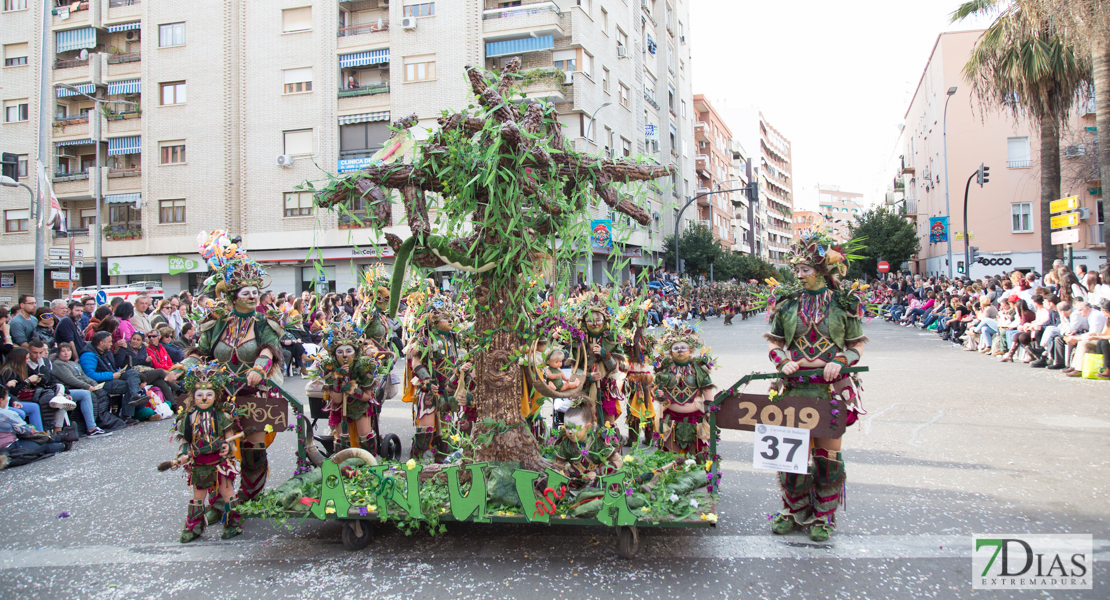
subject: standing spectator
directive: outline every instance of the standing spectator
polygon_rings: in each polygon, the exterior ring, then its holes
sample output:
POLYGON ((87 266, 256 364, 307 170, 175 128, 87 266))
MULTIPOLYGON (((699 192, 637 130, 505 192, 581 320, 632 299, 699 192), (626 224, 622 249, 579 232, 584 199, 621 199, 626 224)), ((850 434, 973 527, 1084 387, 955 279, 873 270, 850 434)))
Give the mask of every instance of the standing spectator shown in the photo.
POLYGON ((122 302, 115 308, 114 315, 118 323, 118 329, 123 340, 129 340, 133 333, 137 332, 145 335, 151 328, 149 320, 144 314, 142 318, 139 323, 143 325, 147 328, 142 330, 135 327, 135 322, 134 317, 138 314, 132 304, 127 302, 122 302))
POLYGON ((141 392, 141 378, 136 370, 117 368, 114 357, 111 351, 113 345, 111 332, 101 331, 94 335, 88 348, 80 357, 80 364, 86 376, 104 385, 104 390, 110 395, 118 395, 122 397, 120 416, 129 425, 137 423, 136 416, 147 418, 155 412, 148 408, 136 409, 136 405, 144 405, 149 401, 149 397, 141 392))
MULTIPOLYGON (((149 295, 141 294, 136 297, 135 303, 132 307, 132 315, 128 318, 134 331, 138 331, 144 335, 152 329, 151 323, 147 313, 151 306, 151 299, 149 295)), ((117 311, 116 315, 121 321, 123 320, 117 311)))
POLYGON ((11 337, 14 345, 23 346, 30 340, 35 328, 37 325, 37 320, 34 315, 37 307, 37 301, 33 295, 21 295, 19 298, 19 311, 11 318, 10 327, 11 337))
POLYGON ((81 299, 80 304, 83 310, 80 319, 77 323, 80 331, 84 331, 88 325, 97 307, 95 299, 93 296, 86 295, 81 299))
POLYGON ((79 321, 84 313, 82 309, 83 308, 81 303, 74 301, 69 304, 68 313, 65 317, 60 319, 55 329, 55 339, 58 344, 67 343, 71 343, 75 346, 74 356, 74 360, 84 349, 85 342, 81 333, 82 329, 79 325, 79 321))

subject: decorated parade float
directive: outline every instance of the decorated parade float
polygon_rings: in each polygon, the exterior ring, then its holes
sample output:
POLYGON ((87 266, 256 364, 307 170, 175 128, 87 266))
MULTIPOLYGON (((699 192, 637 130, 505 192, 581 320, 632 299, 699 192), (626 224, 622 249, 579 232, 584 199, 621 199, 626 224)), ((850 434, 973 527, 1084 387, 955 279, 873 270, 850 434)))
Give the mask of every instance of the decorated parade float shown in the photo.
MULTIPOLYGON (((573 150, 563 137, 555 109, 517 92, 519 60, 514 58, 498 75, 473 67, 466 72, 477 102, 466 110, 440 116, 438 130, 417 143, 410 132, 415 116, 394 123, 394 134, 369 167, 343 177, 331 177, 312 186, 319 207, 343 213, 358 203, 396 255, 390 279, 369 277, 362 291, 376 311, 328 324, 313 373, 319 397, 308 412, 271 377, 276 358, 257 342, 243 357, 253 363, 227 369, 248 392, 217 403, 223 414, 253 419, 249 426, 235 426, 223 416, 200 448, 216 461, 233 455, 226 445, 239 431, 244 493, 229 501, 224 477, 205 518, 223 518, 229 535, 237 534, 240 516, 293 524, 311 518, 341 521, 345 548, 366 548, 378 523, 391 523, 407 532, 445 533, 448 521, 609 526, 618 534, 620 556, 632 557, 638 549, 638 527, 711 527, 717 522, 720 427, 751 430, 765 422, 817 429, 824 438, 840 438, 836 402, 740 393, 749 380, 783 375, 750 376, 718 393, 712 381, 713 359, 693 326, 671 323, 656 337, 646 331, 645 305, 594 292, 569 299, 555 266, 573 264, 590 249, 589 211, 598 201, 644 225, 653 219, 636 198, 637 190, 675 172, 672 167, 630 160, 593 157, 573 150), (274 489, 256 490, 267 443, 285 428, 298 434, 298 469, 294 476, 274 489), (415 432, 406 457, 377 430, 381 404, 394 395, 389 374, 402 371, 398 400, 411 405, 415 432), (466 275, 457 294, 447 295, 412 273, 447 265, 466 275), (383 232, 394 202, 401 202, 411 234, 407 240, 383 232), (403 304, 404 348, 391 345, 387 330, 403 304), (318 448, 312 425, 316 417, 329 419, 329 447, 318 448), (550 428, 538 417, 544 403, 553 403, 555 418, 550 428), (544 300, 535 286, 545 279, 557 286, 544 300), (274 407, 280 423, 268 423, 266 407, 274 407), (616 422, 623 414, 627 427, 621 432, 616 422)), ((256 327, 260 339, 280 330, 280 320, 231 312, 216 329, 256 327)), ((201 534, 201 507, 190 504, 184 542, 201 534)), ((235 359, 217 346, 185 368, 235 359)), ((185 442, 179 464, 190 462, 185 442)))

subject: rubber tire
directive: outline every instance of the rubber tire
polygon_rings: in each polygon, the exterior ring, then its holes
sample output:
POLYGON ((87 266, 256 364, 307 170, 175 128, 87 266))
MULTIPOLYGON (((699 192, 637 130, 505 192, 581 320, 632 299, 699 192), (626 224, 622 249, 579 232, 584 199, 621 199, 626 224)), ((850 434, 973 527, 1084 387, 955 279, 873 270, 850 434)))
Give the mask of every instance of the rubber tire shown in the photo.
POLYGON ((618 542, 618 554, 621 558, 628 559, 634 558, 637 553, 639 548, 638 531, 636 527, 632 526, 622 526, 617 528, 618 542))
POLYGON ((381 438, 379 445, 379 456, 386 460, 397 461, 401 457, 402 451, 402 446, 400 438, 395 434, 390 433, 381 438))
POLYGON ((346 550, 353 551, 361 550, 367 547, 373 539, 373 524, 369 521, 364 521, 349 519, 341 521, 342 525, 342 532, 341 536, 343 545, 346 550), (356 522, 361 530, 363 535, 360 538, 355 531, 356 522))

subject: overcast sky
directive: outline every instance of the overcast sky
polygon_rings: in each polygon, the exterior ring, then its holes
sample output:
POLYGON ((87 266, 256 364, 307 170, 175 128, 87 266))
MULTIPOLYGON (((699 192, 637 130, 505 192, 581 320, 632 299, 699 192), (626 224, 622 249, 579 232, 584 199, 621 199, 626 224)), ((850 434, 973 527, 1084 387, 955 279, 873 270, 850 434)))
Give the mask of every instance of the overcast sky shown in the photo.
POLYGON ((949 14, 962 3, 955 0, 880 0, 759 2, 752 0, 692 0, 688 38, 691 42, 693 93, 706 95, 718 110, 755 106, 792 143, 794 204, 801 209, 816 209, 816 185, 838 185, 842 190, 864 193, 866 205, 877 199, 892 176, 887 164, 903 117, 939 32, 986 28, 990 20, 967 21, 949 25, 949 14))

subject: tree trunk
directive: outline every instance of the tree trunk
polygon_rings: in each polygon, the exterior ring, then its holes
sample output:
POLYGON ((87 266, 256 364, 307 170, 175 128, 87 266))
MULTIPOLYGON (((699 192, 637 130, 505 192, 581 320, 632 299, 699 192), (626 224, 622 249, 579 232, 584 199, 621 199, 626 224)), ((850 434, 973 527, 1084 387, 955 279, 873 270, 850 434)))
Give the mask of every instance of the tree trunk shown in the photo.
MULTIPOLYGON (((478 449, 474 457, 475 461, 520 462, 523 468, 540 472, 551 464, 540 456, 538 445, 521 413, 522 383, 521 367, 514 357, 523 344, 517 332, 500 330, 510 322, 505 316, 509 310, 524 310, 520 307, 510 305, 508 286, 490 293, 490 279, 487 275, 476 292, 478 311, 475 326, 475 333, 481 337, 488 331, 494 332, 487 350, 478 354, 473 366, 477 386, 474 397, 480 422, 490 418, 498 428, 508 427, 507 431, 495 436, 488 446, 478 449)), ((475 427, 476 433, 483 432, 483 425, 475 427)))
POLYGON ((1040 119, 1040 156, 1041 168, 1040 179, 1041 189, 1040 212, 1040 226, 1042 257, 1042 274, 1050 273, 1054 261, 1057 257, 1057 248, 1051 243, 1050 202, 1060 199, 1061 171, 1059 144, 1059 121, 1053 116, 1047 116, 1040 119))
POLYGON ((1103 191, 1100 202, 1103 218, 1103 244, 1110 242, 1110 207, 1107 203, 1106 185, 1110 172, 1110 42, 1103 38, 1098 38, 1093 41, 1092 64, 1093 79, 1096 96, 1095 103, 1098 149, 1098 161, 1103 191))

